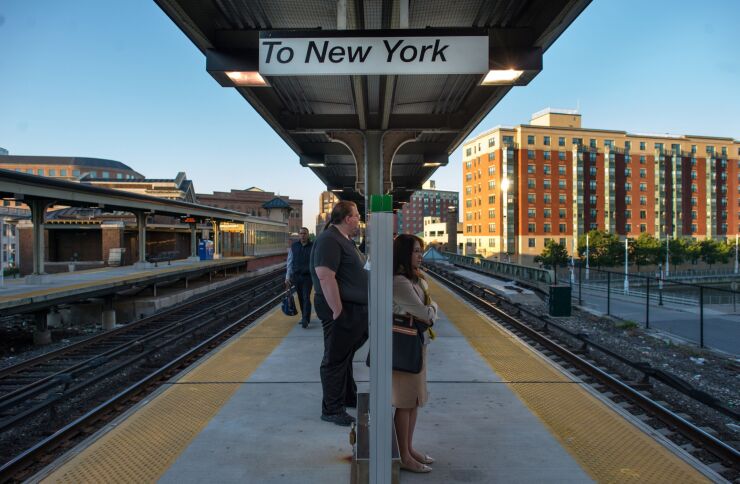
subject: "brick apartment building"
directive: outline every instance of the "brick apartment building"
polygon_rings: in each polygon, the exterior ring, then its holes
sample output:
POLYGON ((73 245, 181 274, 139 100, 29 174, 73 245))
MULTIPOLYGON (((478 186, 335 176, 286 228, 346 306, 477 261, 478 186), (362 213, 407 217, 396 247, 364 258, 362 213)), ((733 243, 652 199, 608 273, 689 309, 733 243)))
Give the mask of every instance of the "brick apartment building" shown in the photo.
POLYGON ((731 138, 706 136, 630 133, 622 131, 581 128, 581 114, 575 111, 547 109, 533 115, 530 124, 513 127, 495 127, 463 143, 463 235, 475 242, 476 252, 489 256, 505 254, 534 255, 541 253, 547 240, 552 239, 564 243, 570 252, 573 245, 572 240, 592 229, 604 230, 624 236, 636 237, 645 232, 658 237, 724 238, 740 232, 740 141, 731 138))
POLYGON ((264 205, 277 197, 283 200, 290 206, 290 210, 287 221, 290 233, 297 233, 303 225, 302 215, 303 211, 303 204, 302 200, 292 199, 287 196, 276 195, 275 193, 265 191, 257 187, 253 187, 243 190, 230 190, 230 192, 221 192, 217 191, 210 194, 197 194, 197 200, 199 204, 233 210, 259 217, 268 217, 268 212, 264 205))
MULTIPOLYGON (((459 193, 452 191, 438 190, 433 179, 423 185, 422 190, 415 191, 410 198, 409 202, 403 205, 402 209, 397 211, 397 222, 396 229, 397 233, 410 234, 419 234, 424 232, 424 217, 435 217, 441 223, 446 223, 449 211, 448 207, 452 206, 459 210, 459 193)), ((455 215, 459 212, 455 211, 455 215)))

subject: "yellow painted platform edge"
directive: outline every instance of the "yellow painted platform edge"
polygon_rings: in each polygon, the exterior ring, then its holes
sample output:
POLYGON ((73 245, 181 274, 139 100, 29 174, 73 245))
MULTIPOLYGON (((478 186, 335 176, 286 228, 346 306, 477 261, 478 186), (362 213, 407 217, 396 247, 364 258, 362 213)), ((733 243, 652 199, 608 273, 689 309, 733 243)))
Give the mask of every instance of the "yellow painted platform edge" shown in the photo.
MULTIPOLYGON (((289 318, 280 313, 279 308, 275 308, 253 324, 233 336, 212 352, 204 356, 182 371, 159 389, 71 450, 61 460, 39 472, 30 482, 156 482, 170 467, 198 434, 206 427, 208 423, 228 401, 243 383, 230 381, 211 384, 177 385, 171 382, 181 382, 211 362, 228 349, 233 350, 235 345, 246 340, 264 343, 272 340, 274 344, 269 352, 264 353, 260 359, 252 362, 252 368, 241 368, 249 373, 244 375, 244 382, 254 372, 295 326, 294 318, 289 318), (127 476, 123 477, 105 467, 105 463, 95 456, 90 457, 88 453, 94 448, 98 448, 106 443, 115 433, 119 432, 141 412, 152 407, 168 394, 187 387, 199 389, 214 385, 224 388, 228 387, 232 390, 229 396, 218 406, 218 410, 194 429, 192 438, 177 442, 176 447, 168 446, 173 458, 156 461, 156 468, 150 467, 147 478, 127 476), (93 479, 81 479, 72 473, 75 466, 86 465, 81 460, 87 458, 87 465, 97 466, 97 477, 93 479), (278 326, 279 334, 270 337, 262 336, 250 337, 250 333, 258 332, 273 319, 278 326)), ((136 462, 126 459, 126 470, 141 469, 147 466, 137 466, 136 462)), ((121 447, 114 444, 109 455, 117 455, 121 447)), ((139 446, 136 450, 149 456, 147 452, 139 446)))
MULTIPOLYGON (((656 439, 656 433, 644 425, 635 425, 636 421, 628 418, 623 414, 604 401, 602 396, 596 395, 592 389, 585 388, 580 384, 576 384, 573 388, 599 404, 605 412, 618 417, 630 425, 634 430, 648 439, 670 459, 675 459, 677 465, 685 468, 688 472, 693 473, 693 482, 708 482, 709 476, 701 470, 694 467, 692 463, 702 464, 671 442, 671 448, 666 448, 664 438, 656 439)), ((517 397, 542 423, 560 444, 589 475, 598 482, 647 482, 641 478, 636 479, 628 473, 615 479, 613 474, 608 478, 604 480, 605 472, 595 469, 569 445, 568 439, 532 406, 521 390, 526 384, 507 382, 507 386, 517 397)), ((447 295, 455 300, 490 326, 493 331, 498 331, 507 336, 507 340, 536 358, 542 365, 546 365, 553 370, 576 381, 569 373, 524 342, 517 336, 506 329, 491 322, 490 318, 476 309, 471 307, 459 296, 433 279, 430 284, 430 289, 443 290, 447 295)), ((471 346, 490 367, 494 372, 498 372, 488 355, 482 354, 454 320, 450 318, 451 323, 457 327, 471 346)), ((441 310, 447 314, 442 303, 438 301, 441 310)), ((659 480, 649 482, 672 482, 659 480)))

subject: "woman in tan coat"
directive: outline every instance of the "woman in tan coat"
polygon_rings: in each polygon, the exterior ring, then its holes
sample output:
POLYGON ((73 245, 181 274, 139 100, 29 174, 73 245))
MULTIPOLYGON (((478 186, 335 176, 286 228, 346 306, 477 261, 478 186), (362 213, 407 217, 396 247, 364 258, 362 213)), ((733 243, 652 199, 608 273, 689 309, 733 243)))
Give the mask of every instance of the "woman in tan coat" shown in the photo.
POLYGON ((438 305, 428 296, 428 286, 420 271, 422 257, 423 241, 416 236, 403 234, 395 239, 394 246, 393 314, 413 316, 415 320, 426 323, 420 326, 425 328, 424 337, 423 363, 421 372, 417 374, 398 371, 393 371, 392 380, 392 403, 396 409, 394 418, 398 439, 401 462, 401 468, 414 472, 425 473, 433 470, 427 465, 435 462, 431 457, 415 450, 413 446, 413 437, 417 416, 417 410, 427 402, 426 374, 426 347, 432 333, 428 330, 437 318, 438 305))

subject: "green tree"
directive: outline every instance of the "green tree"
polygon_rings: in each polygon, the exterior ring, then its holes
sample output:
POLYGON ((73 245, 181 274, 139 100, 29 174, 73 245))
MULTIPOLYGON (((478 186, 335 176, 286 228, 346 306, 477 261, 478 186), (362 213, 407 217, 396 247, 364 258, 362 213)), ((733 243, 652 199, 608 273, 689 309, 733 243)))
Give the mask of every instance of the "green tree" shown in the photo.
POLYGON ((714 239, 706 239, 698 243, 699 251, 702 261, 711 266, 716 263, 726 263, 729 259, 729 246, 714 239))
POLYGON ((568 261, 568 253, 566 248, 562 245, 552 240, 546 242, 545 247, 541 254, 535 257, 533 261, 540 263, 540 262, 547 267, 552 267, 555 274, 555 284, 557 284, 557 266, 564 266, 568 261))
POLYGON ((691 243, 685 239, 678 238, 676 239, 671 239, 669 243, 669 262, 675 267, 687 260, 690 259, 691 253, 690 251, 691 243))
POLYGON ((656 264, 660 261, 660 241, 653 236, 646 232, 637 237, 631 245, 633 248, 632 253, 632 257, 638 268, 638 272, 641 265, 656 264))
MULTIPOLYGON (((683 249, 683 258, 681 258, 681 262, 686 261, 696 264, 701 257, 701 249, 700 245, 697 241, 689 240, 681 240, 683 244, 675 249, 678 251, 683 249)), ((671 262, 673 262, 673 257, 674 247, 675 246, 671 245, 671 262)))

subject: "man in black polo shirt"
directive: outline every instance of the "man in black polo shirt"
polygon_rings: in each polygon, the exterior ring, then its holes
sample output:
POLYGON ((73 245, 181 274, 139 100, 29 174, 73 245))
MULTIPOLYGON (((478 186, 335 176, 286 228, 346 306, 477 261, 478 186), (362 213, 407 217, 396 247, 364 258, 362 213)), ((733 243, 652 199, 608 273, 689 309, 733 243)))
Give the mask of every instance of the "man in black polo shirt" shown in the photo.
POLYGON ((355 419, 346 412, 346 407, 356 407, 357 389, 353 376, 352 362, 354 354, 368 338, 368 276, 365 268, 365 259, 351 239, 359 233, 360 215, 354 202, 340 201, 333 208, 327 228, 316 238, 311 256, 311 274, 314 284, 316 312, 322 322, 324 337, 324 354, 320 369, 323 396, 322 403, 322 420, 348 427, 355 419))
POLYGON ((291 246, 288 254, 286 280, 286 287, 290 287, 291 284, 295 284, 302 316, 300 324, 303 328, 307 328, 310 322, 311 308, 310 296, 313 284, 310 272, 310 256, 313 245, 309 238, 308 228, 302 227, 299 232, 299 241, 294 242, 291 246))

